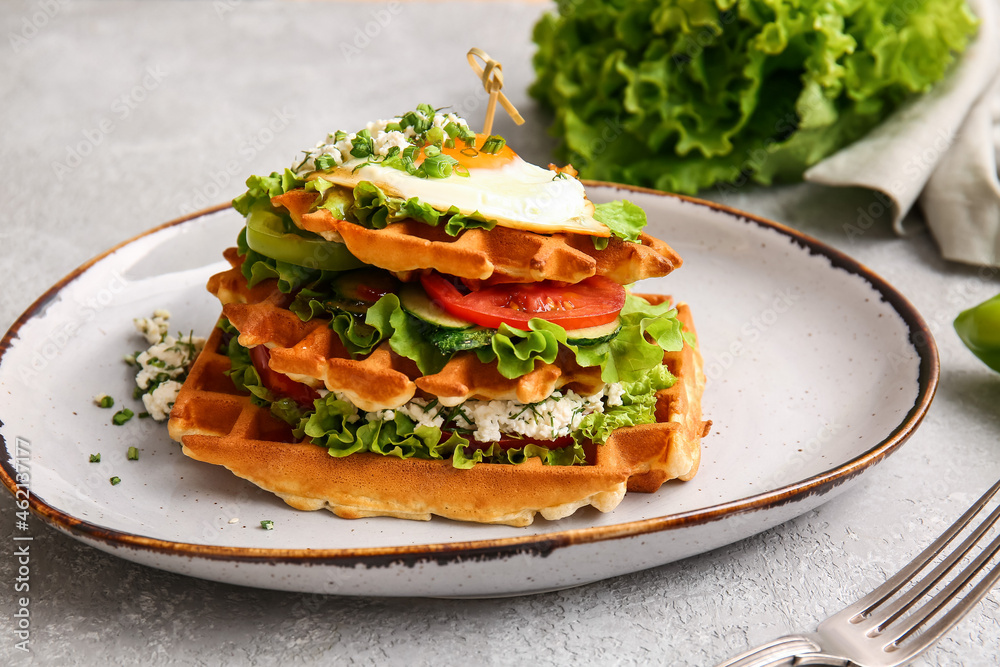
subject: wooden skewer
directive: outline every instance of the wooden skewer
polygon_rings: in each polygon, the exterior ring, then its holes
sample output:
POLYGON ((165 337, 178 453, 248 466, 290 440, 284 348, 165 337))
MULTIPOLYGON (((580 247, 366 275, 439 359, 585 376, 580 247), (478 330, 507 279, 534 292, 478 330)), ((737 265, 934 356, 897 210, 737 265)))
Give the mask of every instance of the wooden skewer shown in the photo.
POLYGON ((495 108, 498 101, 518 126, 525 122, 515 107, 501 91, 503 84, 502 66, 499 62, 493 59, 483 50, 474 47, 469 50, 467 57, 469 64, 479 77, 489 97, 482 133, 487 135, 491 133, 495 112, 495 108), (477 58, 484 62, 481 67, 477 58))

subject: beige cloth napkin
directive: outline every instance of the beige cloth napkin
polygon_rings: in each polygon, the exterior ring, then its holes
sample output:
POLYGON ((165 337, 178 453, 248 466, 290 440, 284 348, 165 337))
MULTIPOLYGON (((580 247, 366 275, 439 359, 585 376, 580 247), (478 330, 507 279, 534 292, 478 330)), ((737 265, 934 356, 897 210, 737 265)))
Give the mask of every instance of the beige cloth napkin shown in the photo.
POLYGON ((903 218, 918 199, 928 225, 945 258, 970 264, 1000 266, 1000 183, 997 172, 997 153, 1000 148, 1000 14, 994 0, 975 0, 970 3, 981 20, 977 37, 948 76, 928 93, 910 101, 862 139, 813 166, 804 175, 805 180, 835 186, 860 186, 880 192, 885 206, 875 203, 869 211, 859 210, 857 224, 844 227, 850 233, 863 233, 885 211, 891 212, 894 229, 903 235, 903 218))

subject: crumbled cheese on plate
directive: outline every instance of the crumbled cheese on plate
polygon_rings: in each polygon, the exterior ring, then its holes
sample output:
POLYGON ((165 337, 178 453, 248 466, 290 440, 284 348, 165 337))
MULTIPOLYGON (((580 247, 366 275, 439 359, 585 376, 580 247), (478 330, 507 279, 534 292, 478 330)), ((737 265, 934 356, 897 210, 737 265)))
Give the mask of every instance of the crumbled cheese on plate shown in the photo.
POLYGON ((190 333, 186 335, 178 333, 176 337, 169 333, 169 311, 157 309, 150 318, 134 318, 134 325, 137 332, 144 336, 150 346, 147 350, 126 359, 140 368, 136 376, 136 385, 142 392, 141 398, 146 410, 154 420, 161 421, 167 418, 190 368, 207 341, 190 333))

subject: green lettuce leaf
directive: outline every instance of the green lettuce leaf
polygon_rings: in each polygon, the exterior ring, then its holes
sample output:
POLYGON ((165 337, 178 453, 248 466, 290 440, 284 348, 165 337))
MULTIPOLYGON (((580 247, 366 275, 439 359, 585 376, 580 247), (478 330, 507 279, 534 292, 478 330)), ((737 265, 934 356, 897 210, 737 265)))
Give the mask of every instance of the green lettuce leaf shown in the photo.
POLYGON ((538 457, 544 465, 577 465, 587 462, 582 443, 577 443, 558 448, 547 448, 541 445, 530 443, 520 448, 504 448, 495 443, 483 448, 463 443, 455 447, 452 457, 453 467, 461 469, 469 469, 480 463, 500 463, 516 465, 526 462, 529 458, 538 457))
POLYGON ((445 232, 451 236, 456 236, 466 229, 492 229, 497 221, 488 219, 477 212, 467 215, 461 214, 458 208, 453 206, 443 212, 435 209, 415 197, 406 200, 389 196, 378 186, 368 181, 360 181, 353 190, 354 204, 346 213, 344 218, 370 228, 381 229, 391 223, 406 219, 413 219, 435 227, 443 220, 445 232))
POLYGON ((572 352, 580 365, 585 367, 602 366, 602 380, 609 383, 638 381, 650 370, 662 365, 664 352, 681 350, 685 343, 694 345, 696 341, 683 330, 683 326, 676 316, 676 310, 669 302, 653 306, 643 299, 630 294, 620 315, 622 325, 619 334, 609 342, 586 346, 570 345, 565 328, 538 318, 529 321, 529 332, 502 325, 489 347, 476 350, 479 359, 485 363, 496 360, 500 374, 508 378, 516 378, 533 370, 536 360, 551 363, 555 360, 560 345, 572 352))
POLYGON ((637 242, 641 233, 647 222, 646 214, 642 208, 627 200, 621 200, 600 204, 595 207, 594 218, 609 228, 613 235, 630 242, 637 242))
POLYGON ((248 189, 245 193, 232 200, 232 205, 241 215, 246 216, 254 205, 265 205, 270 208, 270 201, 272 197, 278 196, 292 189, 303 186, 304 182, 293 174, 291 170, 286 168, 283 173, 273 172, 268 176, 250 176, 246 182, 248 189))
POLYGON ((467 229, 476 229, 491 230, 496 226, 497 222, 496 220, 487 219, 476 211, 468 215, 464 215, 460 213, 457 207, 451 206, 447 213, 449 217, 444 227, 445 232, 451 236, 456 236, 467 229))
POLYGON ((360 181, 353 190, 354 199, 353 216, 357 223, 363 226, 376 229, 382 229, 394 220, 392 218, 400 209, 401 200, 388 197, 381 188, 368 181, 360 181))
POLYGON ((226 318, 221 318, 217 326, 228 335, 229 339, 224 348, 219 351, 230 358, 230 369, 225 374, 229 376, 235 387, 238 391, 250 393, 252 402, 256 405, 264 407, 270 406, 275 397, 263 384, 259 375, 252 362, 249 350, 238 343, 239 333, 226 318))
POLYGON ((389 340, 390 346, 395 353, 414 361, 421 372, 425 375, 440 372, 450 357, 443 355, 433 343, 428 340, 424 334, 426 325, 402 309, 396 294, 386 294, 368 312, 365 321, 379 329, 389 340))
POLYGON ((350 313, 340 311, 333 316, 330 323, 330 327, 338 335, 348 352, 353 356, 368 356, 383 339, 383 332, 363 321, 358 317, 350 313))
POLYGON ((581 177, 690 193, 718 184, 770 183, 798 179, 806 168, 865 134, 911 97, 928 91, 964 51, 977 24, 966 0, 915 0, 902 6, 896 0, 786 1, 687 0, 680 2, 657 0, 561 0, 558 13, 545 15, 534 27, 536 79, 529 92, 555 113, 551 133, 560 139, 559 158, 573 163, 581 177))
POLYGON ((348 402, 336 399, 334 393, 314 401, 314 411, 303 418, 299 427, 305 435, 311 438, 313 443, 327 448, 331 456, 342 457, 366 450, 365 446, 356 436, 356 432, 360 426, 356 408, 348 402))
POLYGON ((523 331, 502 323, 494 336, 490 346, 477 349, 476 353, 481 362, 488 363, 497 360, 499 373, 507 378, 516 378, 531 372, 537 360, 547 363, 554 363, 559 351, 559 344, 566 342, 566 333, 563 328, 542 320, 534 319, 529 321, 530 331, 523 331))
POLYGON ((585 416, 573 437, 603 444, 615 429, 655 422, 656 392, 672 386, 677 380, 664 365, 658 365, 649 370, 640 379, 630 382, 623 382, 622 406, 606 406, 604 413, 595 413, 585 416))
POLYGON ((450 456, 452 449, 446 444, 450 441, 453 446, 454 440, 444 441, 441 429, 429 426, 416 426, 414 422, 403 414, 396 412, 392 420, 377 420, 368 422, 357 430, 357 438, 364 446, 366 451, 387 456, 394 456, 402 459, 415 458, 440 460, 450 456))

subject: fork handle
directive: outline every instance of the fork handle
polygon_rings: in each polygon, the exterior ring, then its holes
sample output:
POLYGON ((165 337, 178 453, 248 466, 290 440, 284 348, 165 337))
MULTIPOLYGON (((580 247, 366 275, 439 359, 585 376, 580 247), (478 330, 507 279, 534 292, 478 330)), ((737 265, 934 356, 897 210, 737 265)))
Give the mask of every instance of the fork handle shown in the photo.
MULTIPOLYGON (((745 652, 717 665, 717 667, 791 667, 797 664, 803 664, 796 661, 798 657, 821 652, 822 648, 806 636, 798 635, 790 635, 772 641, 745 652)), ((838 664, 834 662, 829 664, 838 664)))

